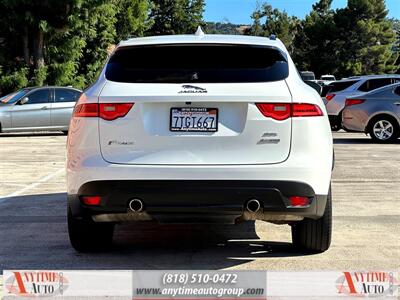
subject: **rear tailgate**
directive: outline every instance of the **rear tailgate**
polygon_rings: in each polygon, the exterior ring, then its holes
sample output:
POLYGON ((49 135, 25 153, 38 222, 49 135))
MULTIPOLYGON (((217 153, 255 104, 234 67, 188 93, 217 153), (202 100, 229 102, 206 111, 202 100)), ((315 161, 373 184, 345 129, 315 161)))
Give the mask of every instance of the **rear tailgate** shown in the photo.
POLYGON ((101 150, 105 160, 113 163, 126 164, 255 164, 278 163, 283 161, 289 156, 291 135, 291 119, 280 121, 264 117, 255 105, 255 102, 268 102, 291 103, 291 96, 284 81, 270 83, 220 84, 203 84, 198 86, 207 90, 208 94, 178 94, 182 89, 182 85, 160 84, 155 85, 116 83, 107 83, 101 94, 100 103, 118 103, 135 102, 134 106, 125 117, 110 121, 99 119, 101 150), (214 132, 178 132, 170 130, 171 120, 171 108, 183 108, 182 107, 218 109, 218 130, 214 132))
POLYGON ((287 159, 290 151, 291 137, 291 118, 281 121, 265 117, 254 103, 292 103, 291 95, 284 79, 288 76, 288 67, 285 54, 276 48, 257 46, 212 44, 194 45, 166 45, 122 48, 114 54, 106 68, 107 81, 99 98, 99 104, 126 103, 135 103, 126 116, 110 121, 99 119, 100 141, 101 151, 105 160, 111 163, 124 164, 198 165, 211 164, 262 164, 279 163, 287 159))

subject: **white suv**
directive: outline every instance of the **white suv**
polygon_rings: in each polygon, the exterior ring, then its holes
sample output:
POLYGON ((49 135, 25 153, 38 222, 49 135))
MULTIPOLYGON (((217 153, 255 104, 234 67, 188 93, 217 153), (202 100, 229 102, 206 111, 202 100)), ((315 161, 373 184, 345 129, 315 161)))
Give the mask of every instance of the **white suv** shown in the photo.
POLYGON ((151 37, 132 39, 120 43, 109 59, 97 82, 86 90, 76 105, 70 127, 67 154, 68 210, 68 227, 72 246, 79 251, 92 251, 111 244, 115 224, 120 222, 154 220, 163 223, 235 223, 248 220, 259 220, 291 225, 294 245, 306 251, 321 252, 327 250, 330 244, 332 219, 330 185, 333 156, 332 137, 325 107, 319 95, 303 82, 282 42, 274 38, 196 34, 196 35, 151 37))

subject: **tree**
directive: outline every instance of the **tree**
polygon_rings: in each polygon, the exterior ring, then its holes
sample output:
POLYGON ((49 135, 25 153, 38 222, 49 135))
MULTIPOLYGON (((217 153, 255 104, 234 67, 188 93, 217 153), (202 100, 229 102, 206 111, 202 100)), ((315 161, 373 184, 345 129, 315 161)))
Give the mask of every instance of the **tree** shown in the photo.
POLYGON ((273 7, 267 3, 264 3, 261 7, 257 8, 255 12, 252 13, 253 24, 246 32, 248 35, 265 36, 275 35, 285 44, 289 51, 289 52, 293 52, 293 41, 295 37, 297 30, 297 26, 298 20, 294 17, 289 17, 287 13, 284 10, 283 12, 277 9, 273 9, 273 7))
POLYGON ((137 37, 139 36, 143 36, 148 29, 152 26, 152 22, 148 18, 150 11, 151 7, 151 3, 147 0, 115 0, 117 10, 116 19, 117 20, 115 25, 117 41, 123 40, 133 36, 137 37))
POLYGON ((297 34, 294 41, 294 46, 295 50, 293 54, 293 58, 297 65, 302 70, 312 70, 318 76, 328 73, 333 74, 337 73, 336 51, 338 50, 337 45, 337 30, 334 21, 334 12, 331 8, 332 0, 321 0, 313 5, 313 10, 305 18, 301 23, 297 31, 297 34))
POLYGON ((387 18, 387 12, 384 0, 348 0, 348 6, 335 12, 334 20, 338 34, 337 38, 339 51, 337 53, 338 71, 342 76, 369 74, 394 73, 397 69, 395 63, 398 55, 393 52, 393 46, 396 38, 392 24, 387 18))
POLYGON ((194 33, 197 27, 204 24, 203 19, 203 15, 205 3, 204 0, 152 0, 153 4, 153 7, 150 14, 150 19, 153 23, 150 30, 146 33, 149 35, 187 34, 194 33))
POLYGON ((313 11, 318 14, 319 17, 325 17, 331 14, 332 12, 331 6, 333 1, 334 0, 318 0, 320 1, 312 5, 313 11))
POLYGON ((66 85, 72 85, 79 88, 83 88, 94 81, 98 75, 107 57, 107 51, 109 46, 130 35, 143 35, 148 26, 147 19, 149 11, 149 0, 67 0, 63 1, 51 0, 0 0, 0 94, 21 88, 28 85, 41 85, 45 84, 66 85))

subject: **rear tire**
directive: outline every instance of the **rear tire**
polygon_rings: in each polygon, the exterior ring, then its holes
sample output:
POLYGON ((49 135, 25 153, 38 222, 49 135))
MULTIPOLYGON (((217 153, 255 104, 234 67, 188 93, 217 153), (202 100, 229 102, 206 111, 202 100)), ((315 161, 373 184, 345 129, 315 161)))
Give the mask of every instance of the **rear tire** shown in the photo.
POLYGON ((368 127, 368 132, 373 141, 379 143, 390 143, 396 141, 400 135, 400 130, 399 125, 394 118, 390 116, 383 115, 381 116, 377 116, 376 118, 372 119, 368 127))
POLYGON ((307 252, 316 253, 321 253, 325 251, 329 248, 331 243, 332 227, 332 199, 330 189, 326 200, 327 201, 324 214, 321 218, 316 220, 307 218, 302 221, 295 223, 292 227, 292 237, 293 243, 296 248, 307 252))
POLYGON ((61 132, 65 135, 68 135, 68 131, 63 131, 61 132))
POLYGON ((114 228, 114 223, 97 223, 90 219, 82 219, 74 218, 69 208, 68 210, 68 231, 71 244, 74 249, 79 252, 96 252, 106 250, 111 247, 112 243, 114 228))

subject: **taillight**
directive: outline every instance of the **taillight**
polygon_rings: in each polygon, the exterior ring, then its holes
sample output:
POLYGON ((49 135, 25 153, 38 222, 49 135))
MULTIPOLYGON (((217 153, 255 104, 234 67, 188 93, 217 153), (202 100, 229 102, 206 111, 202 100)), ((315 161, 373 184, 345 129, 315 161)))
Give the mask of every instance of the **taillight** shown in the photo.
POLYGON ((333 99, 336 95, 337 94, 327 94, 329 95, 325 95, 327 96, 325 97, 327 101, 329 101, 333 99))
POLYGON ((262 114, 266 117, 270 117, 276 120, 284 120, 290 117, 290 104, 284 103, 258 103, 256 104, 262 114))
POLYGON ((321 116, 323 115, 322 111, 317 105, 305 103, 295 103, 293 104, 292 105, 292 117, 304 117, 321 116))
POLYGON ((345 104, 345 106, 350 106, 360 104, 365 102, 365 100, 363 99, 346 99, 345 104))
POLYGON ((96 103, 87 103, 83 104, 79 104, 75 107, 73 115, 75 117, 98 117, 98 104, 96 103))
POLYGON ((82 103, 84 104, 79 104, 75 107, 73 117, 99 117, 105 120, 109 121, 126 116, 126 115, 130 110, 133 107, 134 103, 100 103, 102 104, 94 103, 82 103))
POLYGON ((288 119, 290 117, 303 117, 320 116, 324 115, 322 111, 317 105, 305 103, 295 103, 291 104, 287 103, 256 103, 256 105, 260 111, 265 117, 269 117, 279 121, 288 119))

